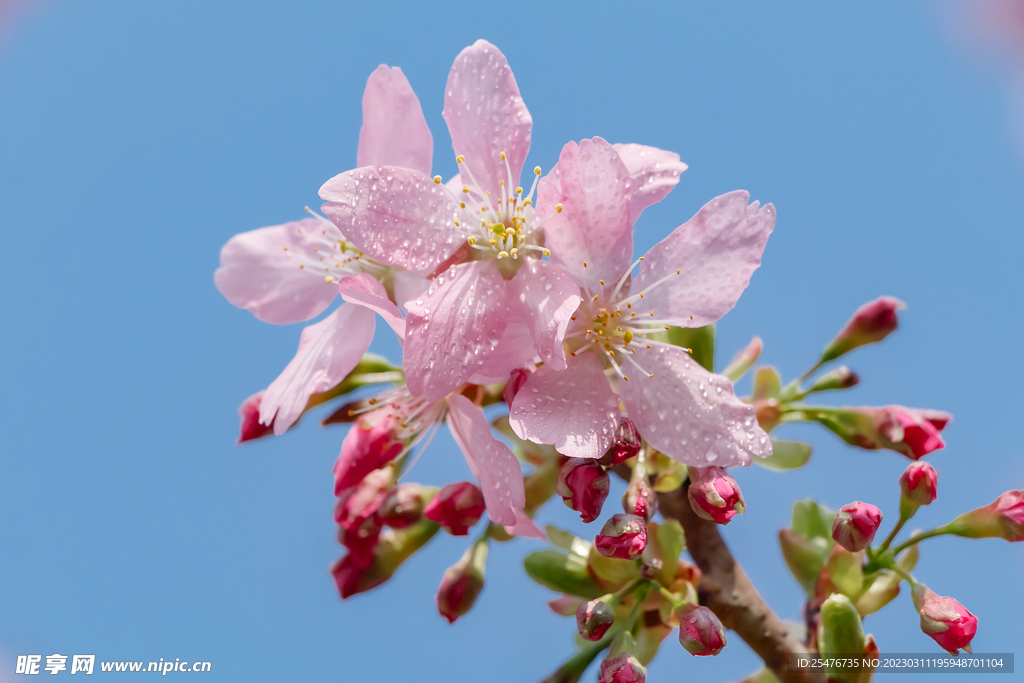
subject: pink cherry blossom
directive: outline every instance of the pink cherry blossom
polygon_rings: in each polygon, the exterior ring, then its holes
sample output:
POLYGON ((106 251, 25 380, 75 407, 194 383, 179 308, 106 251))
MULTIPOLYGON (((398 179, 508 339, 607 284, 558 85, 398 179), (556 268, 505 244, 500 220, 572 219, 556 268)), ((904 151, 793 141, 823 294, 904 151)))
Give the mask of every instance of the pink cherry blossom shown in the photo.
POLYGON ((772 453, 769 440, 756 421, 753 408, 736 399, 730 380, 702 369, 682 348, 651 338, 669 325, 696 327, 713 323, 733 307, 758 265, 776 216, 772 205, 749 204, 748 193, 737 191, 714 199, 634 263, 631 216, 637 212, 632 187, 638 182, 615 148, 600 138, 565 145, 556 170, 540 184, 538 207, 562 206, 544 230, 552 262, 573 274, 586 295, 565 335, 569 345, 568 373, 546 365, 533 372, 512 403, 510 423, 520 438, 553 445, 568 457, 600 457, 610 446, 620 419, 620 399, 644 438, 655 448, 681 462, 701 466, 749 465, 752 454, 764 457, 772 453), (614 372, 612 385, 606 377, 606 369, 614 372), (639 275, 631 277, 632 268, 640 264, 639 275))
POLYGON ((922 584, 918 584, 913 587, 913 602, 920 615, 920 623, 922 631, 933 639, 940 647, 956 656, 961 649, 971 653, 971 642, 977 631, 978 619, 953 597, 939 596, 922 584))
MULTIPOLYGON (((324 213, 367 254, 382 263, 410 270, 435 273, 428 291, 402 303, 408 311, 408 330, 404 367, 411 392, 437 401, 476 375, 504 380, 510 371, 537 359, 559 370, 566 366, 562 342, 569 319, 580 302, 580 290, 570 275, 543 259, 542 218, 534 209, 533 196, 541 170, 534 169, 533 185, 527 193, 518 184, 530 145, 532 120, 507 61, 497 48, 482 39, 459 53, 448 77, 443 114, 452 138, 460 173, 445 185, 422 170, 377 163, 332 177, 320 190, 324 213), (522 323, 512 334, 528 333, 531 344, 503 343, 513 319, 522 323)), ((648 184, 651 196, 657 196, 670 181, 656 175, 648 184)))

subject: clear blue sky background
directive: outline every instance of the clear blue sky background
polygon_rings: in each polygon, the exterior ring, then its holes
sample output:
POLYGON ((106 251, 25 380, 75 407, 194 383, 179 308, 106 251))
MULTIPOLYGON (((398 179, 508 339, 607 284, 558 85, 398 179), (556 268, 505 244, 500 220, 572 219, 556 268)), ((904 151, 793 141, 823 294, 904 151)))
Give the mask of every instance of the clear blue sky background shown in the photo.
MULTIPOLYGON (((802 371, 857 305, 885 293, 909 303, 898 334, 849 358, 863 384, 839 400, 857 404, 896 403, 951 411, 947 449, 928 458, 941 471, 939 500, 915 520, 930 527, 1024 483, 1020 422, 1024 169, 1004 82, 952 46, 942 19, 929 2, 806 3, 674 3, 390 3, 54 2, 18 22, 0 53, 0 598, 0 680, 12 679, 16 654, 93 653, 103 660, 211 660, 210 681, 538 681, 571 653, 573 624, 548 612, 549 593, 526 579, 519 560, 540 544, 526 540, 492 550, 486 589, 472 613, 450 627, 435 612, 434 594, 442 572, 463 551, 465 540, 440 537, 378 591, 341 603, 327 570, 337 555, 330 470, 344 432, 307 422, 288 436, 235 448, 238 403, 270 382, 293 355, 301 326, 269 327, 223 301, 211 282, 221 245, 235 233, 300 217, 324 180, 354 166, 364 80, 379 63, 401 66, 410 78, 435 136, 435 171, 447 176, 456 171, 441 114, 445 76, 458 51, 483 36, 505 51, 535 122, 531 165, 552 166, 564 141, 594 136, 676 150, 690 166, 676 190, 637 224, 637 247, 645 249, 716 195, 741 187, 778 207, 778 221, 761 266, 738 307, 720 323, 720 362, 758 333, 767 343, 763 359, 791 377, 802 371)), ((780 432, 817 446, 809 467, 785 476, 755 468, 737 473, 750 507, 723 533, 768 602, 785 618, 798 618, 802 593, 784 568, 775 539, 795 500, 812 494, 834 508, 855 499, 873 502, 895 520, 901 455, 853 450, 811 426, 780 432)), ((939 539, 927 542, 916 575, 940 593, 954 595, 981 618, 975 651, 1024 653, 1020 614, 1024 599, 1024 544, 939 539)), ((670 639, 650 668, 651 681, 731 681, 759 664, 737 636, 719 658, 692 658, 670 639)), ((865 624, 886 652, 935 652, 905 595, 865 624)), ((469 471, 448 436, 437 440, 417 467, 417 477, 434 485, 467 477, 469 471)), ((538 518, 572 527, 568 510, 553 501, 538 518)), ((376 351, 397 350, 383 332, 376 351)))

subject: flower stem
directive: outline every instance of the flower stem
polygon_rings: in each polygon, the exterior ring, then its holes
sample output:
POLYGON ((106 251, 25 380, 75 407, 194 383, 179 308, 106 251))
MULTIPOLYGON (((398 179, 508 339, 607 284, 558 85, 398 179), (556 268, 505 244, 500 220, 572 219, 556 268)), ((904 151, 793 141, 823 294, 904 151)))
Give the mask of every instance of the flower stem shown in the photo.
POLYGON ((909 520, 910 516, 905 516, 901 514, 900 518, 890 534, 885 540, 881 546, 881 550, 885 550, 888 549, 894 539, 905 524, 909 520))
POLYGON ((947 529, 947 525, 914 536, 899 545, 893 549, 893 554, 897 555, 908 547, 915 544, 924 539, 947 534, 951 532, 947 529))

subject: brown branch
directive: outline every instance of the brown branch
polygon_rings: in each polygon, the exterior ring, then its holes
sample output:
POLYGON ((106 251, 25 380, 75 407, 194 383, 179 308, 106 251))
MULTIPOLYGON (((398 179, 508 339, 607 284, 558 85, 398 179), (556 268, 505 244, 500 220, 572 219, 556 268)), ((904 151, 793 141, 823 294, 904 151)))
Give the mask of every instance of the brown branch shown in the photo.
POLYGON ((664 517, 678 520, 684 529, 687 549, 704 575, 698 590, 700 602, 710 608, 719 618, 724 626, 736 632, 755 652, 782 683, 822 683, 825 679, 823 673, 811 671, 787 671, 787 656, 793 654, 805 654, 809 649, 790 635, 786 627, 762 599, 730 552, 719 532, 718 525, 697 516, 690 507, 686 493, 687 481, 682 488, 659 494, 659 508, 664 517))

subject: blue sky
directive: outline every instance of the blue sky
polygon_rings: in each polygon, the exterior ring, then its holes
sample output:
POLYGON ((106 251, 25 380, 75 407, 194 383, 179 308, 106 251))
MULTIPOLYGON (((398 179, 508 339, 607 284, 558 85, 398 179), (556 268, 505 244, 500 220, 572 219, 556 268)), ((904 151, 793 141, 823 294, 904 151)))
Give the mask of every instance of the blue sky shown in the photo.
MULTIPOLYGON (((337 555, 330 470, 344 432, 307 422, 288 436, 235 448, 238 402, 268 384, 293 355, 301 326, 270 327, 224 302, 211 283, 220 247, 234 233, 299 217, 325 179, 354 166, 364 80, 379 63, 401 66, 418 94, 435 138, 435 170, 447 177, 456 170, 441 112, 447 70, 460 49, 483 36, 507 54, 535 123, 530 163, 550 168, 564 142, 599 135, 613 142, 639 142, 677 151, 691 167, 668 199, 646 211, 637 226, 637 250, 646 249, 715 195, 741 188, 778 209, 777 227, 748 291, 719 327, 720 362, 758 333, 767 345, 762 359, 790 378, 803 371, 857 305, 884 293, 908 302, 897 334, 848 358, 863 384, 835 401, 938 408, 954 413, 946 450, 928 458, 941 471, 939 499, 914 521, 929 527, 1024 484, 1020 431, 1021 335, 1024 167, 1005 83, 951 42, 948 23, 928 2, 838 4, 694 3, 521 3, 517 5, 377 3, 53 2, 21 18, 0 50, 0 387, 0 681, 10 676, 16 654, 93 653, 100 659, 190 659, 214 663, 204 680, 539 680, 571 653, 573 624, 548 612, 549 593, 523 576, 520 558, 540 545, 528 540, 492 549, 485 591, 471 614, 449 627, 436 613, 433 597, 442 573, 464 550, 464 539, 438 538, 378 591, 341 603, 327 570, 337 555)), ((785 570, 775 540, 793 501, 811 495, 832 507, 865 499, 895 520, 902 456, 853 450, 809 425, 778 432, 817 447, 807 468, 784 476, 755 468, 738 474, 749 509, 723 532, 765 599, 785 618, 798 618, 802 592, 785 570)), ((916 575, 939 593, 955 596, 980 618, 976 652, 1021 651, 1024 546, 939 538, 925 544, 916 575)), ((718 658, 692 658, 669 639, 650 669, 651 681, 698 675, 710 680, 733 680, 757 668, 756 657, 734 636, 718 658)), ((905 595, 865 624, 885 652, 935 652, 905 595)), ((468 477, 468 468, 446 435, 418 463, 416 477, 436 485, 468 477)), ((559 503, 551 502, 538 518, 592 535, 559 503)), ((398 352, 383 329, 375 351, 398 352)))

